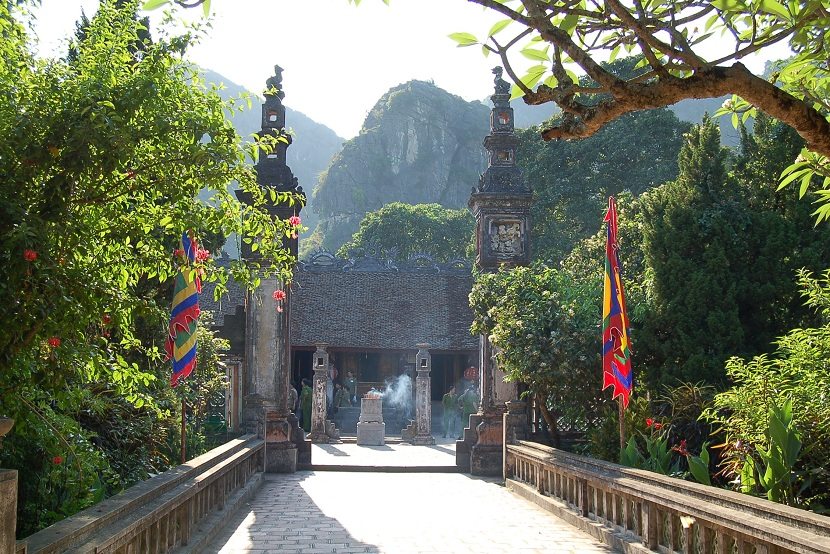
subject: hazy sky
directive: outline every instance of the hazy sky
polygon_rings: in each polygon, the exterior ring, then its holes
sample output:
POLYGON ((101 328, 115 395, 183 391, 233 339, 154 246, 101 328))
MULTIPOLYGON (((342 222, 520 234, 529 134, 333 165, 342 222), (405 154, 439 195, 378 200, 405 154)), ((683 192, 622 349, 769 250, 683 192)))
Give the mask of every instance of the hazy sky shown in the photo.
MULTIPOLYGON (((192 50, 188 57, 201 66, 211 69, 257 93, 261 92, 276 63, 284 68, 285 103, 333 129, 345 139, 356 135, 366 115, 380 96, 393 86, 412 79, 433 80, 435 84, 468 100, 483 99, 492 93, 493 77, 490 70, 498 61, 493 57, 485 58, 478 47, 458 48, 446 35, 459 31, 483 34, 500 18, 462 0, 393 0, 389 8, 379 0, 364 0, 358 8, 343 0, 213 0, 213 28, 202 44, 192 50)), ((82 7, 89 16, 97 8, 98 0, 43 0, 38 15, 38 31, 41 41, 41 51, 65 51, 58 38, 71 34, 82 7)), ((202 14, 199 10, 189 10, 194 18, 202 14)))
MULTIPOLYGON (((193 62, 217 72, 259 94, 275 63, 284 68, 285 104, 334 129, 344 139, 356 135, 366 115, 380 96, 393 86, 412 79, 433 80, 435 84, 468 100, 483 99, 491 94, 493 77, 490 70, 499 61, 493 56, 484 58, 479 47, 459 48, 446 35, 463 30, 482 37, 500 16, 463 0, 391 0, 391 7, 378 0, 363 0, 358 8, 343 0, 213 0, 213 28, 206 39, 188 55, 193 62)), ((82 7, 89 16, 97 9, 98 0, 42 0, 37 23, 42 52, 66 52, 60 38, 71 34, 82 7)), ((190 17, 201 17, 200 8, 183 12, 190 17)), ((152 12, 155 19, 161 12, 152 12)), ((518 63, 538 63, 525 60, 518 63)))

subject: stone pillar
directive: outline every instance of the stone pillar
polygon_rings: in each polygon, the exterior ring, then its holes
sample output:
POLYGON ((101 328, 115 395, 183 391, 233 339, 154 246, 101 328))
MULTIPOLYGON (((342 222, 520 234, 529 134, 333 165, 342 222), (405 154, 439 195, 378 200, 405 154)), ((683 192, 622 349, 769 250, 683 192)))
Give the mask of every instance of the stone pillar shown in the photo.
MULTIPOLYGON (((296 472, 298 446, 305 446, 300 429, 288 406, 288 388, 290 384, 290 338, 289 334, 290 290, 280 280, 262 279, 261 286, 247 297, 246 314, 244 400, 243 415, 246 431, 254 432, 265 440, 265 472, 296 472), (274 293, 279 289, 285 292, 284 300, 275 300, 274 293)), ((273 150, 262 149, 256 165, 257 183, 260 187, 290 193, 296 197, 304 198, 304 193, 286 162, 286 150, 291 143, 291 135, 284 135, 285 121, 285 109, 283 105, 282 67, 274 66, 274 75, 266 79, 265 101, 261 109, 262 117, 260 135, 285 138, 276 143, 273 150)), ((285 220, 298 213, 304 201, 297 202, 277 202, 267 205, 270 217, 285 220)), ((283 237, 283 247, 296 257, 298 246, 297 239, 295 235, 283 237)), ((242 257, 247 260, 258 260, 261 253, 252 249, 252 245, 242 244, 242 257)), ((252 204, 252 193, 239 189, 236 194, 242 203, 252 204)))
MULTIPOLYGON (((532 191, 523 178, 520 168, 516 165, 518 140, 514 131, 514 114, 509 104, 510 86, 502 77, 503 70, 498 67, 493 69, 495 92, 491 97, 493 104, 490 121, 490 134, 484 139, 484 146, 489 154, 488 166, 473 191, 468 204, 476 220, 476 265, 482 272, 491 272, 527 264, 530 259, 530 208, 533 202, 532 191)), ((456 444, 457 466, 475 475, 498 476, 503 474, 503 450, 505 402, 518 399, 516 384, 504 382, 504 373, 498 368, 493 347, 485 335, 480 337, 480 407, 478 413, 470 417, 469 426, 464 431, 464 439, 456 444), (469 452, 469 467, 466 461, 469 452)))
POLYGON ((283 287, 278 279, 264 279, 257 290, 249 293, 246 314, 246 361, 247 365, 244 415, 246 431, 255 433, 265 440, 265 471, 279 473, 296 471, 297 459, 297 448, 292 439, 291 426, 289 422, 288 389, 290 385, 290 372, 287 347, 287 319, 284 312, 278 312, 273 293, 283 287))
MULTIPOLYGON (((10 470, 0 469, 0 554, 13 554, 16 550, 16 524, 17 488, 18 474, 17 470, 10 470)), ((11 429, 15 420, 0 417, 0 446, 4 437, 11 429)))
POLYGON ((314 443, 329 443, 330 439, 326 431, 326 412, 327 408, 326 387, 326 383, 328 378, 329 356, 326 350, 326 344, 322 343, 316 343, 317 348, 313 356, 313 368, 314 372, 312 388, 313 389, 311 423, 311 429, 309 435, 309 439, 314 443))
POLYGON ((419 445, 431 445, 436 443, 431 433, 431 380, 430 376, 431 366, 431 356, 428 351, 429 344, 424 343, 420 343, 416 345, 419 349, 416 355, 416 397, 415 401, 416 415, 416 434, 412 440, 412 444, 419 445))

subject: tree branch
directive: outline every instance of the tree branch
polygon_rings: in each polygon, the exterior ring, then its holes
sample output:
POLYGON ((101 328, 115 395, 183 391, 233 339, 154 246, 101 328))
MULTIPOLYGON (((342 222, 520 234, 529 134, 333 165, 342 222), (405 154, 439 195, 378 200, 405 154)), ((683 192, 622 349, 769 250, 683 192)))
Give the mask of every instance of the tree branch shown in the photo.
MULTIPOLYGON (((625 83, 626 92, 618 96, 616 88, 611 90, 613 98, 604 100, 595 106, 582 106, 569 112, 575 113, 575 117, 566 118, 558 125, 542 131, 543 140, 585 138, 594 134, 605 124, 627 113, 668 106, 686 98, 709 98, 732 94, 737 94, 766 113, 793 127, 806 142, 809 149, 825 155, 830 155, 830 122, 818 111, 792 95, 748 71, 743 64, 737 63, 729 67, 712 67, 685 78, 672 78, 645 83, 625 83)), ((557 101, 556 90, 540 87, 539 93, 546 92, 552 101, 557 101)))

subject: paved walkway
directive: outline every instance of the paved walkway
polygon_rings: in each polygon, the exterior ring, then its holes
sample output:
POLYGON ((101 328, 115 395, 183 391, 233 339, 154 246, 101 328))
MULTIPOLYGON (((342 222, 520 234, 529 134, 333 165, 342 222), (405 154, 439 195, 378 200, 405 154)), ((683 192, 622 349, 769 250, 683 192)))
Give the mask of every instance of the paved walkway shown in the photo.
POLYGON ((312 444, 312 464, 317 465, 331 466, 331 465, 368 467, 375 466, 396 466, 400 467, 427 466, 437 467, 442 466, 450 466, 455 467, 455 440, 438 437, 434 446, 416 446, 406 443, 388 443, 382 446, 360 446, 352 442, 346 442, 339 444, 312 444))
POLYGON ((491 479, 481 479, 462 474, 328 472, 314 471, 282 475, 268 475, 261 489, 248 505, 232 516, 207 551, 211 553, 360 553, 489 553, 540 552, 561 554, 606 553, 612 550, 532 504, 514 495, 491 479))

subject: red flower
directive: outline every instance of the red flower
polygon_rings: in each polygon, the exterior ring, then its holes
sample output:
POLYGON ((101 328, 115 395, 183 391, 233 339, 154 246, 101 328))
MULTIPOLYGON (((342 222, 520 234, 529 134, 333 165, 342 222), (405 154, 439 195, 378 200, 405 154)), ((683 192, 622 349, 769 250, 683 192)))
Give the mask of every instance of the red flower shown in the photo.
POLYGON ((295 215, 291 216, 288 220, 289 225, 296 227, 300 225, 301 223, 301 219, 299 216, 295 215))
POLYGON ((185 255, 184 249, 180 248, 178 248, 173 250, 173 256, 176 257, 181 257, 185 255))
POLYGON ((283 301, 286 297, 286 293, 281 289, 277 289, 273 294, 273 296, 274 300, 279 301, 283 301))
POLYGON ((210 257, 210 253, 208 250, 200 248, 201 249, 198 249, 196 253, 195 258, 197 262, 203 262, 209 259, 210 257))
POLYGON ((655 430, 660 430, 663 426, 663 424, 658 422, 654 422, 653 426, 655 430))
POLYGON ((48 339, 48 345, 53 348, 58 348, 61 344, 61 340, 59 337, 53 336, 48 339))
POLYGON ((32 262, 36 260, 38 256, 37 252, 33 250, 29 249, 25 249, 23 253, 23 255, 24 259, 28 262, 32 262))
POLYGON ((108 325, 112 322, 112 318, 109 314, 105 313, 101 316, 101 320, 104 325, 108 325))
POLYGON ((686 439, 682 439, 679 445, 672 447, 672 450, 679 453, 680 455, 685 456, 689 456, 689 453, 687 449, 687 443, 686 439))
POLYGON ((652 418, 648 418, 645 420, 647 428, 648 427, 650 427, 654 424, 654 420, 652 418))
POLYGON ((65 460, 60 456, 56 456, 52 458, 52 463, 56 465, 62 464, 61 463, 65 460))
POLYGON ((126 177, 129 179, 131 179, 135 178, 136 174, 136 172, 132 170, 128 170, 126 173, 126 177))

